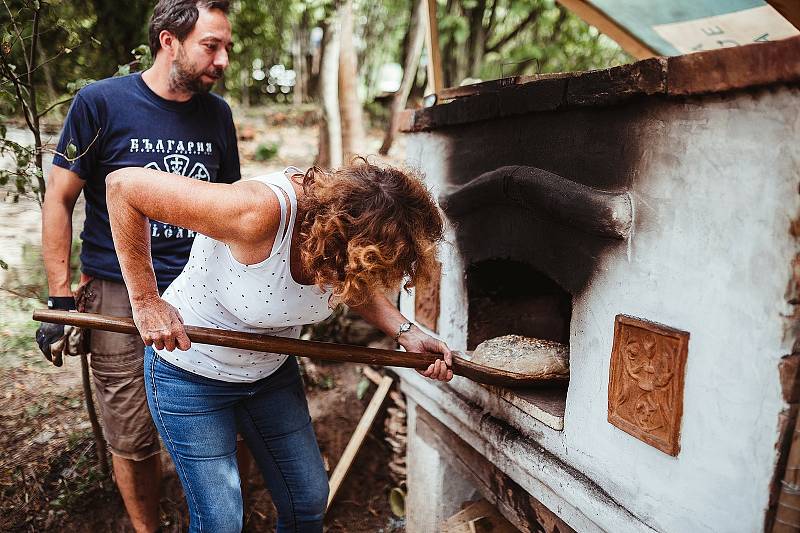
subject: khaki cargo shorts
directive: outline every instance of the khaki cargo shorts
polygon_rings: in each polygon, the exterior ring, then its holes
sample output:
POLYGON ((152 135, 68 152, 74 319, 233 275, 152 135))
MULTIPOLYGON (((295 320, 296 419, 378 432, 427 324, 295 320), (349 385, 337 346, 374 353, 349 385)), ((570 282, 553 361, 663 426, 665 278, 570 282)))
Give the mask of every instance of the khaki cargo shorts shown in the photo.
MULTIPOLYGON (((90 337, 91 366, 97 399, 106 439, 113 455, 139 462, 160 452, 159 438, 148 408, 144 384, 143 360, 144 344, 140 336, 93 330, 90 337)), ((92 279, 87 286, 85 311, 116 316, 131 317, 132 312, 126 287, 121 283, 97 279, 92 279)))

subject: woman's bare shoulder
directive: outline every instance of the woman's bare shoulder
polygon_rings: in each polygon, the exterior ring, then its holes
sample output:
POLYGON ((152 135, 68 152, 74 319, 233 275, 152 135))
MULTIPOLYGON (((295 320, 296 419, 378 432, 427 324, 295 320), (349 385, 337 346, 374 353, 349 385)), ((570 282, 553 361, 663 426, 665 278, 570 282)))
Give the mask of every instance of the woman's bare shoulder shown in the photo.
POLYGON ((264 182, 256 178, 251 178, 238 181, 233 184, 237 190, 237 195, 241 203, 241 209, 246 213, 251 224, 257 223, 257 227, 263 230, 277 229, 281 213, 281 206, 276 192, 264 182))

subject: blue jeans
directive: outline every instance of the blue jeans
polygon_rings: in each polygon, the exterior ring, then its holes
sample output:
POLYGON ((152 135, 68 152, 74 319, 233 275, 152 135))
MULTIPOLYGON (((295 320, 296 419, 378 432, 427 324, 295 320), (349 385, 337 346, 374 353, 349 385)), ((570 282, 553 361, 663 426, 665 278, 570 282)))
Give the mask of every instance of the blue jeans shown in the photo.
POLYGON ((190 532, 241 532, 243 510, 240 481, 236 458, 237 432, 242 434, 260 469, 278 512, 277 532, 321 532, 328 493, 328 480, 311 422, 296 359, 291 357, 272 375, 253 383, 230 383, 202 377, 167 363, 149 347, 145 351, 144 365, 147 399, 155 424, 172 459, 182 483, 190 512, 190 532))

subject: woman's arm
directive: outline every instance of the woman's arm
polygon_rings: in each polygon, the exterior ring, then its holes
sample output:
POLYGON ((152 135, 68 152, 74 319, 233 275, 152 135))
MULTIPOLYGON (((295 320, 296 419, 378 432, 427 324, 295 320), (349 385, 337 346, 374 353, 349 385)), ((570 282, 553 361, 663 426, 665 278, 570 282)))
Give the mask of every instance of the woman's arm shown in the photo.
MULTIPOLYGON (((433 379, 444 381, 452 380, 452 355, 445 343, 427 334, 417 327, 413 325, 410 330, 401 334, 398 341, 407 351, 412 352, 438 353, 443 355, 443 359, 438 359, 424 371, 417 371, 424 376, 433 379)), ((408 321, 382 293, 375 293, 373 297, 362 305, 351 307, 366 320, 380 329, 390 337, 394 337, 403 323, 408 321)))
POLYGON ((188 349, 191 344, 182 326, 182 318, 177 310, 159 296, 150 250, 150 226, 148 218, 127 202, 117 200, 113 207, 109 204, 109 212, 112 230, 112 236, 131 303, 134 321, 145 344, 160 349, 174 350, 176 346, 182 350, 188 349))
POLYGON ((138 168, 126 168, 111 173, 107 178, 106 195, 114 244, 132 305, 134 320, 145 343, 160 349, 188 349, 190 342, 185 333, 180 315, 176 309, 160 298, 150 252, 150 218, 194 230, 227 243, 241 253, 249 248, 269 250, 265 243, 274 239, 280 219, 279 203, 273 193, 261 184, 252 182, 238 182, 232 185, 210 183, 153 170, 138 168))
POLYGON ((280 205, 273 192, 267 187, 253 180, 238 181, 232 184, 208 182, 155 170, 135 167, 130 167, 111 172, 106 179, 106 195, 110 216, 116 208, 127 204, 145 217, 196 231, 217 240, 231 244, 259 243, 269 236, 270 229, 276 232, 279 223, 280 205))

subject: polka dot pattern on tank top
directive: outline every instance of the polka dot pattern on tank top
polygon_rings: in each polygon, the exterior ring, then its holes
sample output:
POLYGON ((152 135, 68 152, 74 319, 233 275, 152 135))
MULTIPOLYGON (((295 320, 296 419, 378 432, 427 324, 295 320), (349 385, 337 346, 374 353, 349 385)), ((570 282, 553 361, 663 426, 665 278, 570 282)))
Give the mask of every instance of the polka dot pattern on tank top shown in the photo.
MULTIPOLYGON (((302 325, 318 322, 328 317, 330 313, 327 303, 331 293, 321 291, 318 287, 300 285, 292 278, 290 263, 291 238, 278 240, 277 248, 268 259, 249 265, 238 263, 224 243, 198 234, 187 267, 163 296, 166 300, 176 306, 187 324, 218 329, 226 329, 263 334, 298 338, 302 325)), ((179 366, 206 377, 228 381, 254 381, 270 375, 287 359, 285 355, 233 349, 194 343, 188 352, 177 350, 171 353, 179 366)), ((288 187, 288 182, 281 175, 255 179, 288 187)), ((289 198, 293 213, 296 206, 293 195, 289 198)))

